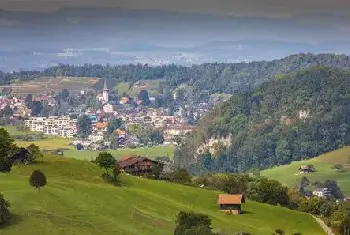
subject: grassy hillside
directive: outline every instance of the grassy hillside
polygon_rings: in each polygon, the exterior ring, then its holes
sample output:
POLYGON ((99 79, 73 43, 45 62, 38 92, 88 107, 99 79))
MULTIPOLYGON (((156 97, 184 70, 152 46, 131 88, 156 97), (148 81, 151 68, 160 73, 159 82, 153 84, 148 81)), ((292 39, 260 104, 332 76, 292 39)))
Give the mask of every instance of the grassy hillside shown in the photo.
POLYGON ((148 235, 168 235, 173 234, 176 214, 181 210, 191 210, 209 215, 213 222, 213 227, 218 231, 237 232, 248 231, 261 235, 269 235, 277 228, 283 229, 289 234, 296 232, 311 235, 320 235, 325 234, 310 215, 278 207, 248 201, 243 207, 246 214, 238 216, 228 216, 218 211, 216 203, 218 192, 163 182, 155 181, 123 175, 122 178, 123 186, 117 188, 102 182, 100 178, 101 170, 92 163, 72 159, 51 157, 45 159, 44 163, 38 165, 16 166, 10 174, 0 174, 0 188, 5 197, 10 201, 13 218, 12 224, 0 230, 1 235, 25 235, 48 234, 52 235, 71 234, 95 234, 148 235), (28 177, 32 170, 40 168, 48 177, 48 185, 39 192, 29 186, 28 177))
POLYGON ((338 150, 327 153, 315 158, 305 161, 297 161, 285 166, 275 167, 261 172, 261 175, 266 176, 270 178, 276 179, 290 186, 294 186, 300 178, 304 175, 311 181, 315 181, 336 180, 345 195, 350 196, 350 167, 349 163, 350 155, 350 146, 347 146, 338 150), (298 168, 303 165, 308 165, 306 164, 310 164, 314 165, 317 172, 305 175, 298 172, 298 168), (331 168, 336 164, 340 164, 344 166, 344 171, 340 172, 331 168))
POLYGON ((24 95, 29 94, 38 95, 44 92, 55 92, 60 91, 65 88, 69 90, 71 93, 78 92, 83 89, 87 89, 100 80, 96 78, 84 77, 41 77, 30 81, 16 81, 10 85, 0 86, 0 89, 6 87, 10 87, 12 90, 12 94, 17 95, 24 95))
POLYGON ((121 94, 124 92, 133 97, 138 95, 140 91, 146 89, 149 93, 150 96, 153 96, 158 94, 158 89, 160 80, 142 80, 137 82, 130 87, 130 83, 128 82, 120 82, 116 85, 114 89, 119 93, 117 94, 121 94))

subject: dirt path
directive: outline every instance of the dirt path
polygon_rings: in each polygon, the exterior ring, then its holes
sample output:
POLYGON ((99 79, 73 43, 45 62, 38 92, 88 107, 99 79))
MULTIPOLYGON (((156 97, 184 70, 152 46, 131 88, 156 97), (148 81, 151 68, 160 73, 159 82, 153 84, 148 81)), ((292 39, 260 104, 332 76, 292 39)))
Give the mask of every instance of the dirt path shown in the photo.
POLYGON ((327 235, 335 235, 332 231, 324 222, 324 221, 317 217, 312 215, 312 216, 319 224, 325 232, 327 235))

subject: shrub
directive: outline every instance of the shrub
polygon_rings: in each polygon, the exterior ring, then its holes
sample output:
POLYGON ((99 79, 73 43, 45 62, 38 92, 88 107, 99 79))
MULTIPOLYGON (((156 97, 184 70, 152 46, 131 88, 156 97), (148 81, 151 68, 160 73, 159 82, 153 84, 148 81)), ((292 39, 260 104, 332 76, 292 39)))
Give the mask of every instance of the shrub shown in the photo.
POLYGON ((2 225, 8 222, 9 222, 10 218, 9 204, 8 201, 5 200, 2 194, 0 194, 0 225, 2 225))

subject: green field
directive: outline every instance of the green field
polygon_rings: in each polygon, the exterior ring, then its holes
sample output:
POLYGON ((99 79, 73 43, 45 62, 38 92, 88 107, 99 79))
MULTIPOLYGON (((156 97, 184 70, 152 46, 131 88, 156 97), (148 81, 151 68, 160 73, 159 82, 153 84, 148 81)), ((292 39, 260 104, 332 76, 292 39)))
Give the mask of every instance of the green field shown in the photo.
POLYGON ((207 214, 212 219, 214 231, 223 231, 228 233, 241 232, 245 231, 260 235, 270 235, 277 228, 284 229, 288 235, 297 232, 309 235, 324 235, 323 231, 310 215, 275 206, 248 201, 243 207, 245 214, 237 216, 230 216, 219 212, 216 204, 218 192, 186 186, 122 175, 121 178, 123 186, 118 188, 103 182, 100 177, 102 170, 93 164, 86 161, 65 158, 47 157, 44 162, 37 165, 27 165, 15 166, 10 174, 0 174, 0 188, 5 197, 11 204, 11 210, 13 217, 11 224, 0 229, 0 235, 33 235, 90 234, 153 235, 171 235, 175 226, 176 214, 182 210, 207 214), (33 169, 40 169, 47 175, 48 185, 39 192, 29 186, 28 177, 33 169))
POLYGON ((38 95, 44 92, 56 92, 66 88, 72 93, 76 93, 81 91, 83 89, 87 89, 96 84, 100 79, 87 77, 40 77, 30 81, 16 81, 9 85, 0 86, 0 88, 10 87, 12 90, 12 94, 17 95, 24 95, 29 94, 38 95))
MULTIPOLYGON (((74 158, 82 160, 93 160, 98 155, 99 151, 78 151, 73 147, 69 145, 72 141, 72 140, 54 137, 50 137, 41 140, 33 141, 20 141, 16 140, 16 144, 21 147, 26 147, 33 143, 39 147, 43 150, 49 150, 64 149, 64 157, 74 158)), ((168 156, 172 158, 174 154, 174 146, 156 146, 152 147, 148 147, 132 149, 133 148, 126 148, 115 150, 108 151, 114 155, 117 158, 127 155, 134 155, 147 156, 150 158, 161 156, 168 156)), ((12 136, 17 135, 22 135, 27 134, 23 132, 17 131, 15 126, 6 126, 2 128, 5 128, 12 136)), ((28 132, 31 134, 36 133, 32 132, 28 132)))
POLYGON ((348 146, 335 151, 334 151, 306 161, 302 161, 294 162, 289 165, 277 167, 270 169, 262 171, 261 175, 278 180, 284 183, 289 186, 295 186, 297 182, 302 176, 306 176, 311 181, 315 181, 336 180, 342 191, 345 196, 350 196, 350 166, 348 162, 350 158, 350 146, 348 146), (306 165, 309 164, 313 164, 317 172, 308 174, 299 174, 298 169, 301 165, 306 165), (332 166, 336 164, 340 164, 344 166, 344 171, 342 172, 332 169, 332 166))
POLYGON ((128 82, 119 82, 114 88, 120 95, 124 92, 133 97, 137 96, 141 90, 146 89, 151 97, 158 94, 159 80, 140 80, 130 88, 130 83, 128 82))

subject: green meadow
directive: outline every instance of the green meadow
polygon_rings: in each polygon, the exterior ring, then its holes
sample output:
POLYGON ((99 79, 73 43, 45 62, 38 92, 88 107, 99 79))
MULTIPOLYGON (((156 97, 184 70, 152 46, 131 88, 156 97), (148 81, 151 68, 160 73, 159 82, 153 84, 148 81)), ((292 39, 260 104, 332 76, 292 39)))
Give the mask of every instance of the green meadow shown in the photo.
MULTIPOLYGON (((91 151, 85 150, 79 151, 75 148, 70 145, 72 140, 62 138, 52 137, 48 136, 47 138, 34 141, 22 141, 16 140, 16 144, 21 147, 26 147, 33 143, 39 147, 43 150, 50 150, 63 149, 65 157, 74 158, 82 160, 92 160, 97 157, 99 151, 91 151)), ((151 147, 129 148, 125 148, 114 150, 108 150, 117 158, 127 155, 134 155, 147 156, 150 158, 154 158, 160 156, 168 156, 172 158, 174 154, 174 146, 155 146, 151 147)), ((13 136, 18 135, 31 134, 35 134, 35 132, 30 132, 26 133, 19 131, 17 131, 15 126, 5 126, 4 128, 13 136)))
POLYGON ((207 214, 212 220, 214 231, 231 234, 241 232, 249 232, 260 235, 271 235, 276 228, 284 229, 287 235, 298 232, 309 235, 325 235, 323 231, 310 215, 280 207, 248 201, 243 206, 244 214, 236 216, 230 216, 220 212, 216 203, 219 192, 125 175, 121 175, 122 187, 115 187, 103 182, 100 176, 103 171, 92 163, 75 159, 55 157, 45 157, 43 163, 15 166, 10 174, 0 174, 0 190, 11 204, 12 221, 8 226, 0 228, 0 235, 51 235, 100 234, 107 235, 111 234, 130 235, 171 235, 175 226, 176 214, 181 210, 207 214), (46 174, 49 184, 39 191, 30 187, 28 181, 29 175, 35 169, 40 169, 46 174))
POLYGON ((315 158, 309 160, 303 161, 297 161, 285 166, 281 166, 262 171, 261 175, 278 180, 282 182, 291 187, 295 186, 298 181, 302 176, 306 176, 310 181, 315 181, 336 180, 342 191, 346 196, 350 196, 350 146, 349 146, 327 153, 315 158), (298 170, 299 167, 307 164, 314 165, 316 172, 308 174, 300 174, 298 170), (331 168, 336 164, 340 164, 345 168, 341 171, 339 171, 331 168))

